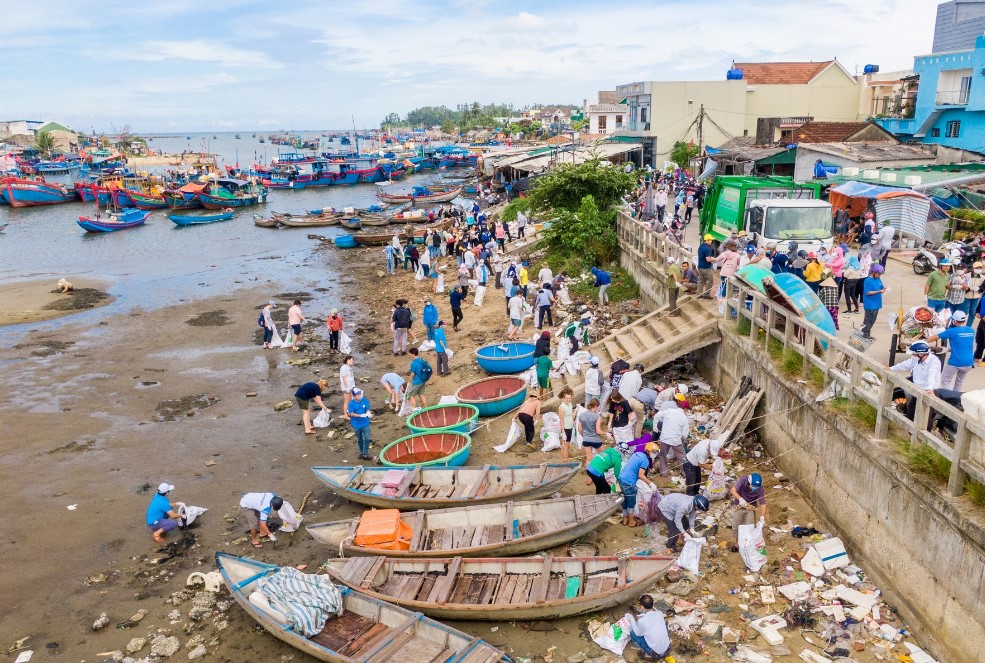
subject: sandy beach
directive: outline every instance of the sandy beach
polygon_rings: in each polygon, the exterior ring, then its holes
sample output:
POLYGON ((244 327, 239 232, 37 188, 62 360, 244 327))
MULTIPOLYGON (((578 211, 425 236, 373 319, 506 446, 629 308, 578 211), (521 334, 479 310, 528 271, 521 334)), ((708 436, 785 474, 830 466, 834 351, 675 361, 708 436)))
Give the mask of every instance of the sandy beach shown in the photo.
POLYGON ((63 277, 54 275, 50 277, 9 283, 0 285, 0 326, 37 322, 49 320, 87 309, 106 305, 112 302, 113 298, 105 293, 110 283, 101 279, 68 277, 77 292, 70 294, 64 294, 57 291, 58 280, 63 277))

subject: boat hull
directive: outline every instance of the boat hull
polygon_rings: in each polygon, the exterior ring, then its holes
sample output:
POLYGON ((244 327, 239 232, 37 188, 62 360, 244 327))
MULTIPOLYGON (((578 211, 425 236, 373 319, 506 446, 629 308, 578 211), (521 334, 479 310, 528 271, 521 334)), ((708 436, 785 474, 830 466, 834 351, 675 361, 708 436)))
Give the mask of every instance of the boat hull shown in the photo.
POLYGON ((144 225, 146 219, 150 213, 149 211, 143 211, 136 214, 130 214, 126 215, 128 220, 118 222, 104 221, 87 217, 79 217, 77 224, 88 232, 99 233, 112 232, 140 226, 144 225))
POLYGON ((428 433, 451 432, 467 434, 475 429, 479 415, 478 409, 474 405, 452 404, 444 404, 425 408, 410 415, 406 420, 406 424, 413 433, 428 433))
POLYGON ((204 192, 196 194, 202 206, 208 209, 222 210, 228 208, 234 208, 250 206, 261 204, 266 202, 266 194, 260 194, 230 198, 213 196, 204 192))
POLYGON ((144 210, 165 209, 169 206, 167 201, 161 196, 142 194, 135 192, 130 192, 130 197, 134 207, 144 210))
POLYGON ((428 431, 407 436, 394 441, 384 447, 379 454, 379 459, 382 465, 399 469, 411 469, 417 467, 459 467, 465 464, 470 454, 472 441, 468 434, 448 431, 437 433, 428 431))
POLYGON ((478 348, 475 352, 477 361, 481 368, 490 373, 499 374, 512 374, 521 372, 531 368, 537 360, 533 357, 535 346, 529 343, 506 343, 504 344, 492 344, 478 348))
POLYGON ((234 213, 232 209, 227 208, 219 214, 211 214, 196 216, 192 216, 169 214, 169 219, 178 226, 197 225, 210 223, 228 220, 232 218, 234 213))
MULTIPOLYGON (((454 565, 453 559, 401 560, 386 560, 379 568, 374 578, 366 578, 358 587, 341 572, 349 560, 329 560, 325 568, 333 580, 380 600, 391 602, 407 609, 420 611, 436 619, 449 620, 483 620, 506 621, 533 619, 556 619, 596 612, 634 600, 661 579, 675 564, 675 558, 663 556, 622 558, 612 557, 574 558, 475 558, 460 561, 457 567, 459 575, 481 576, 480 574, 494 575, 497 568, 524 576, 580 566, 596 577, 602 573, 616 577, 611 589, 597 593, 569 598, 547 599, 540 601, 513 601, 501 603, 472 604, 416 600, 377 591, 389 570, 413 575, 426 570, 440 572, 454 565), (620 564, 627 578, 619 578, 620 564)), ((536 591, 536 579, 531 590, 536 591)))
POLYGON ((526 398, 528 387, 527 382, 521 378, 505 377, 498 376, 479 380, 463 386, 456 393, 456 398, 459 403, 472 405, 476 407, 481 417, 490 417, 502 415, 520 406, 526 398))
POLYGON ((11 206, 15 208, 42 206, 71 202, 76 198, 75 190, 59 185, 50 185, 39 182, 26 181, 9 181, 3 184, 6 199, 11 206))
MULTIPOLYGON (((432 481, 434 485, 444 485, 452 481, 451 477, 457 477, 459 482, 469 482, 482 481, 487 487, 509 481, 514 485, 518 482, 512 478, 534 472, 534 479, 527 488, 497 493, 482 492, 482 485, 473 495, 460 498, 425 498, 410 496, 396 497, 352 487, 350 482, 381 478, 385 468, 337 467, 312 467, 316 477, 336 493, 351 501, 377 508, 395 508, 402 511, 413 511, 421 509, 462 507, 475 504, 496 504, 512 501, 541 499, 559 491, 581 468, 580 463, 552 463, 539 466, 492 466, 484 468, 427 467, 417 473, 422 483, 432 481), (333 471, 347 473, 343 480, 334 480, 331 475, 333 471)), ((525 483, 526 476, 518 479, 525 483)))

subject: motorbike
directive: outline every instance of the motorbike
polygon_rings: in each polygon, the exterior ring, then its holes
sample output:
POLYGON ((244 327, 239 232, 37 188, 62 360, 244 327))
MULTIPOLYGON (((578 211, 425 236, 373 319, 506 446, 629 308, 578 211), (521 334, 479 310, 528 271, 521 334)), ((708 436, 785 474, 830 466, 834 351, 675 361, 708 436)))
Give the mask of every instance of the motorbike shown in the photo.
POLYGON ((961 265, 970 270, 974 263, 981 260, 985 249, 979 246, 970 246, 962 242, 950 242, 940 246, 938 250, 933 250, 926 246, 922 247, 911 263, 915 274, 920 275, 926 274, 937 268, 941 260, 948 258, 954 266, 961 265))

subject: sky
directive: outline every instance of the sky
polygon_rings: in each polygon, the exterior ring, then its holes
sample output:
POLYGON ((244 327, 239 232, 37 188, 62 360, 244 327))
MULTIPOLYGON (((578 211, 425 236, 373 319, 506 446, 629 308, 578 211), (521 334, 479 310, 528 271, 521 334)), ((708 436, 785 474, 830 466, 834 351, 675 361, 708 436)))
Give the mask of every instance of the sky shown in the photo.
POLYGON ((514 104, 595 102, 597 91, 640 80, 722 80, 732 61, 794 61, 838 59, 851 73, 872 62, 885 71, 912 68, 913 56, 930 52, 937 4, 934 0, 639 0, 632 2, 581 0, 351 0, 235 2, 225 0, 101 1, 0 0, 0 120, 28 119, 55 120, 81 131, 114 131, 126 126, 137 132, 334 129, 375 127, 391 111, 402 115, 415 107, 469 102, 514 104))

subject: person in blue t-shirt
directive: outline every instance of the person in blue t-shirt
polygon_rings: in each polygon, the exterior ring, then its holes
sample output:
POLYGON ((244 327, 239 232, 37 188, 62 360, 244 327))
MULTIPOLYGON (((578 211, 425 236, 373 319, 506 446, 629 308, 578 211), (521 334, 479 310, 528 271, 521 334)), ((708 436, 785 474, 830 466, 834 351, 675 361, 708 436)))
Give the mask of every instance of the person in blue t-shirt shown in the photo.
POLYGON ((358 444, 360 460, 370 460, 369 451, 371 441, 370 426, 372 413, 369 401, 364 395, 363 390, 354 387, 351 391, 352 398, 349 402, 347 410, 352 428, 355 433, 358 444))
POLYGON ((967 325, 967 314, 959 309, 952 314, 950 327, 939 334, 928 337, 926 341, 931 342, 941 339, 947 340, 950 347, 950 354, 941 374, 941 388, 961 391, 966 376, 974 367, 974 348, 976 332, 967 325))
POLYGON ((637 481, 641 480, 649 484, 651 488, 656 489, 656 485, 647 477, 647 473, 653 464, 653 460, 659 448, 657 444, 652 442, 645 445, 644 450, 633 453, 623 465, 617 479, 620 489, 623 494, 622 515, 622 524, 632 527, 640 526, 644 523, 636 518, 634 514, 638 490, 637 481))
POLYGON ((437 372, 439 376, 443 376, 450 375, 447 338, 445 332, 445 324, 443 320, 437 322, 437 328, 434 333, 435 349, 437 356, 437 372))
POLYGON ((869 277, 863 279, 862 300, 864 312, 863 325, 861 329, 862 333, 867 339, 872 340, 871 332, 883 304, 882 296, 887 290, 881 279, 884 268, 878 264, 874 264, 871 268, 869 277))
POLYGON ((429 366, 425 360, 418 356, 420 351, 416 348, 412 348, 408 351, 415 357, 411 363, 409 368, 408 375, 411 376, 410 384, 405 393, 405 398, 409 400, 412 407, 417 409, 417 399, 419 396, 421 403, 421 407, 427 407, 427 402, 425 394, 425 390, 427 381, 424 376, 425 367, 429 366))
POLYGON ((168 532, 180 526, 180 515, 172 506, 169 499, 169 495, 174 489, 173 485, 166 483, 161 483, 156 494, 151 500, 146 513, 146 521, 155 542, 164 542, 163 535, 168 532))
POLYGON ((599 287, 598 297, 600 305, 606 305, 609 301, 607 292, 611 284, 611 278, 610 274, 596 267, 591 268, 591 274, 595 277, 594 287, 599 287))
POLYGON ((422 322, 426 330, 428 340, 434 340, 435 327, 439 318, 438 308, 433 304, 432 299, 426 299, 422 314, 422 322))
POLYGON ((697 267, 700 277, 700 284, 699 286, 700 298, 712 299, 711 291, 715 288, 714 268, 714 256, 715 252, 713 246, 714 237, 710 234, 705 234, 702 243, 698 248, 698 254, 697 267))

